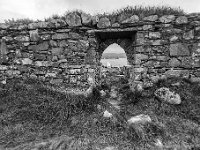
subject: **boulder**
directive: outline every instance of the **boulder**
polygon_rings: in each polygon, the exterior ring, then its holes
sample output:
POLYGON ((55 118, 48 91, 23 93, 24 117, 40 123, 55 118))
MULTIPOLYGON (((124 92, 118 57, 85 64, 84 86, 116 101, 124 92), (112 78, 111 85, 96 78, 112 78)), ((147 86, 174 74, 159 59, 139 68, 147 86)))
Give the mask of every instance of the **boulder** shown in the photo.
POLYGON ((71 13, 66 16, 66 21, 68 25, 73 27, 82 26, 81 19, 81 17, 76 13, 71 13))
POLYGON ((181 103, 181 99, 180 95, 172 91, 169 90, 171 89, 164 87, 157 89, 154 94, 159 100, 166 102, 170 104, 179 104, 181 103))
POLYGON ((129 125, 132 124, 138 123, 143 124, 148 123, 146 122, 151 122, 151 120, 150 116, 142 114, 136 116, 129 118, 131 119, 127 119, 129 120, 127 121, 129 125))
POLYGON ((111 26, 111 22, 110 21, 107 17, 104 17, 100 19, 97 25, 98 28, 107 28, 111 26))

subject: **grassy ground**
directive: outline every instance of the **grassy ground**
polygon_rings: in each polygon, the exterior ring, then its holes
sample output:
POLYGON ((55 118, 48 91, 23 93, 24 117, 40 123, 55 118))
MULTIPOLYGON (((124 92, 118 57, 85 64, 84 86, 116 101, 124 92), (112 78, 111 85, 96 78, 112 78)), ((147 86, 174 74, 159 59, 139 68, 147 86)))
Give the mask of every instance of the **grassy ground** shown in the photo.
POLYGON ((144 94, 140 93, 133 93, 125 88, 126 90, 126 94, 124 91, 122 109, 120 114, 126 118, 140 114, 147 114, 152 118, 153 122, 142 126, 128 127, 120 124, 118 120, 112 119, 107 119, 102 117, 102 111, 97 109, 96 106, 101 99, 97 93, 86 98, 82 95, 76 95, 66 94, 46 88, 46 85, 35 80, 29 79, 23 81, 19 79, 8 80, 7 85, 0 84, 0 146, 10 148, 32 142, 36 143, 57 137, 62 137, 65 135, 72 138, 67 146, 71 145, 71 149, 103 149, 108 146, 111 146, 118 150, 127 149, 156 149, 160 148, 154 144, 158 138, 163 144, 165 149, 172 149, 176 147, 178 149, 190 149, 200 146, 200 100, 200 88, 198 84, 191 83, 187 80, 177 79, 169 79, 160 81, 150 89, 145 89, 144 94), (179 93, 182 99, 182 103, 179 105, 170 105, 159 101, 153 96, 153 92, 158 88, 164 86, 169 87, 179 93))

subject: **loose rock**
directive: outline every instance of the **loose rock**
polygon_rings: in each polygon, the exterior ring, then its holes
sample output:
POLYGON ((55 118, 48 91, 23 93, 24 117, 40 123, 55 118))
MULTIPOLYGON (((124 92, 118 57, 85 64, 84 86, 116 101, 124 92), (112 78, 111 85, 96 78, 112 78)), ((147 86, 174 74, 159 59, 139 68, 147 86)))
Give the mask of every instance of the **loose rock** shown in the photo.
POLYGON ((155 91, 154 95, 159 99, 165 102, 172 104, 180 104, 181 102, 181 100, 180 95, 176 93, 169 90, 169 88, 163 87, 155 91))

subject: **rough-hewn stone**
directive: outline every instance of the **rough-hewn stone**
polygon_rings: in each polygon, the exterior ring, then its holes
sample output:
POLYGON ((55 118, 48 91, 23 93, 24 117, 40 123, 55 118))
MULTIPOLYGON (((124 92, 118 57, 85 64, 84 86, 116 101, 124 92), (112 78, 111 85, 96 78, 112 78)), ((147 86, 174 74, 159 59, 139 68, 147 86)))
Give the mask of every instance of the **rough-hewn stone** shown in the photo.
POLYGON ((78 14, 74 13, 69 13, 66 17, 66 23, 70 26, 74 27, 81 26, 82 25, 81 20, 81 18, 78 14))
POLYGON ((121 23, 123 24, 130 23, 137 23, 139 21, 139 17, 136 15, 135 15, 131 16, 132 17, 125 19, 127 20, 123 20, 121 23))
POLYGON ((176 24, 184 24, 188 23, 188 21, 187 17, 183 16, 181 16, 176 19, 176 24))
POLYGON ((92 16, 88 14, 84 13, 81 13, 82 23, 84 25, 91 25, 92 21, 92 16))
POLYGON ((170 56, 178 56, 176 57, 181 56, 189 56, 190 54, 189 48, 188 48, 187 44, 181 43, 178 43, 174 44, 170 44, 170 56))
POLYGON ((143 20, 145 21, 149 21, 153 22, 157 20, 158 19, 158 15, 150 15, 152 16, 144 17, 143 20))
POLYGON ((58 40, 69 39, 69 34, 67 33, 56 33, 58 34, 54 34, 52 37, 53 40, 58 40))
POLYGON ((174 21, 175 17, 174 15, 165 15, 159 18, 159 20, 163 23, 169 23, 173 21, 174 21))
POLYGON ((183 36, 183 37, 185 40, 189 40, 194 38, 194 31, 192 29, 191 31, 185 32, 183 36))
POLYGON ((104 17, 100 19, 97 25, 98 28, 107 28, 111 26, 111 22, 110 21, 107 17, 104 17))
POLYGON ((0 59, 2 64, 7 65, 6 70, 2 69, 0 72, 0 79, 4 78, 18 76, 28 75, 52 83, 58 83, 68 87, 75 86, 79 86, 88 87, 88 78, 90 75, 96 84, 99 79, 100 58, 105 48, 114 43, 118 44, 125 50, 128 61, 131 68, 127 74, 130 78, 131 86, 135 87, 148 87, 152 82, 146 79, 155 80, 161 77, 179 76, 192 77, 196 77, 200 71, 200 52, 198 43, 200 42, 200 23, 198 15, 167 15, 159 17, 156 15, 147 16, 143 19, 139 20, 138 16, 124 13, 115 17, 91 16, 83 13, 73 12, 59 19, 50 19, 46 21, 35 22, 26 24, 0 24, 0 38, 5 41, 1 45, 1 54, 5 59, 0 59), (57 81, 53 82, 52 78, 59 80, 57 81), (60 79, 64 80, 60 83, 60 79))
POLYGON ((30 41, 39 41, 39 37, 38 30, 31 30, 30 32, 29 30, 30 37, 30 41))

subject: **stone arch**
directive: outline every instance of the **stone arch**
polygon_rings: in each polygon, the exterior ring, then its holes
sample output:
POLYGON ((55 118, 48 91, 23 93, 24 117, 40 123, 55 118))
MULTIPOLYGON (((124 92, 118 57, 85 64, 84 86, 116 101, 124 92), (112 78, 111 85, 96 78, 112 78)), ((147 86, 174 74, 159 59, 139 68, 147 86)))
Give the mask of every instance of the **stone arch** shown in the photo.
POLYGON ((126 54, 130 72, 130 80, 132 80, 131 78, 133 77, 131 71, 134 66, 134 62, 135 60, 134 56, 135 52, 135 47, 136 41, 137 31, 133 30, 130 31, 115 29, 111 30, 94 30, 90 32, 89 33, 90 48, 88 52, 87 53, 86 61, 85 62, 94 68, 95 72, 94 73, 95 75, 93 76, 96 83, 99 83, 100 79, 100 71, 101 67, 100 66, 100 62, 102 54, 106 48, 110 45, 114 43, 118 44, 121 48, 123 48, 126 54))
POLYGON ((112 43, 114 44, 110 44, 103 52, 100 60, 101 63, 104 63, 105 66, 105 62, 110 62, 106 60, 104 60, 103 55, 108 53, 112 53, 119 54, 119 53, 121 54, 125 54, 125 58, 123 55, 123 62, 122 62, 118 59, 114 59, 112 62, 116 65, 113 65, 117 67, 127 66, 128 64, 128 60, 126 54, 126 53, 122 47, 116 43, 112 43))
POLYGON ((128 62, 130 65, 133 64, 134 56, 134 50, 135 40, 136 32, 134 31, 118 31, 113 32, 98 32, 95 34, 98 42, 98 44, 96 48, 96 56, 97 62, 99 62, 103 53, 106 48, 112 44, 116 43, 117 44, 125 51, 127 58, 128 62))

